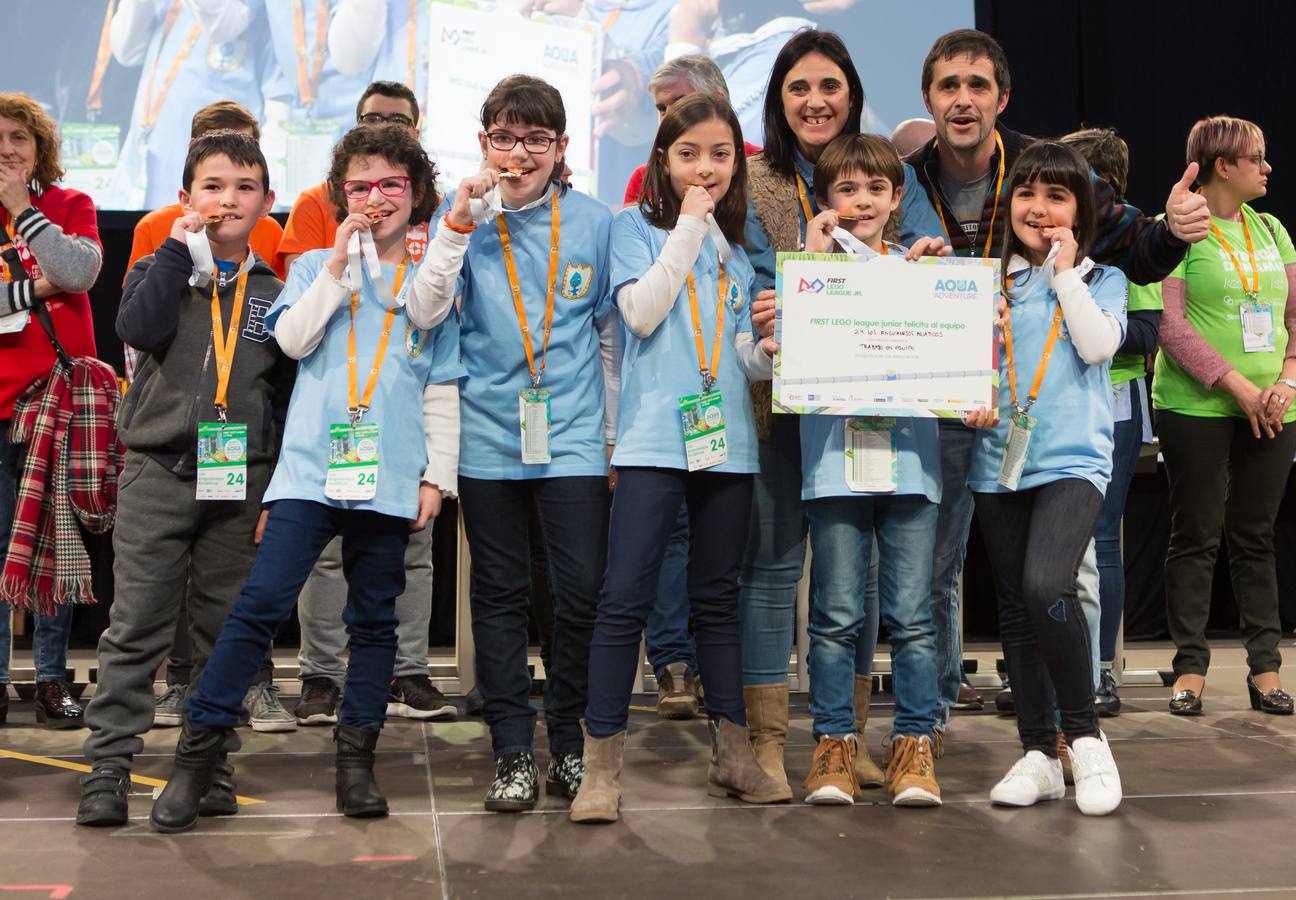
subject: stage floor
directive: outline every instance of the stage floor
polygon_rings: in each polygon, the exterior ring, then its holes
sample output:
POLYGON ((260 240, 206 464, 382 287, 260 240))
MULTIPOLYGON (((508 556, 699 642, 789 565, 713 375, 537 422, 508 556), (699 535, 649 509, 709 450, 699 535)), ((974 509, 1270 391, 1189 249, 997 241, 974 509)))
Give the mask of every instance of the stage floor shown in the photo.
MULTIPOLYGON (((1020 753, 1013 720, 989 712, 956 714, 937 771, 944 798, 943 809, 894 810, 878 790, 852 808, 809 807, 800 802, 759 808, 705 796, 706 736, 703 722, 660 722, 650 708, 652 697, 636 697, 626 757, 622 821, 612 826, 575 826, 567 820, 565 804, 544 797, 533 814, 505 815, 482 812, 480 801, 494 768, 481 719, 432 724, 392 720, 379 743, 378 776, 393 809, 388 819, 351 821, 333 812, 331 736, 325 727, 269 736, 242 729, 243 749, 235 758, 239 793, 260 802, 243 806, 236 817, 202 820, 197 831, 170 837, 153 834, 146 821, 154 789, 135 784, 128 827, 106 830, 74 827, 78 774, 58 766, 79 763, 83 733, 35 730, 30 702, 11 702, 9 723, 0 733, 0 890, 19 898, 127 898, 360 897, 590 898, 919 897, 1088 897, 1199 896, 1238 893, 1296 897, 1290 835, 1296 833, 1296 718, 1254 714, 1246 703, 1242 655, 1236 646, 1218 649, 1201 718, 1174 718, 1166 712, 1167 689, 1145 686, 1125 687, 1123 715, 1104 721, 1124 781, 1125 801, 1116 813, 1100 820, 1083 817, 1071 798, 1018 811, 990 807, 987 791, 1020 753)), ((813 747, 804 695, 795 695, 788 769, 797 783, 807 772, 813 747)), ((168 774, 177 728, 150 732, 135 774, 160 778, 168 774)), ((876 758, 891 717, 890 696, 876 696, 867 736, 876 758)), ((542 772, 546 760, 542 727, 536 736, 542 772)), ((1289 664, 1296 656, 1289 639, 1283 649, 1289 664)))

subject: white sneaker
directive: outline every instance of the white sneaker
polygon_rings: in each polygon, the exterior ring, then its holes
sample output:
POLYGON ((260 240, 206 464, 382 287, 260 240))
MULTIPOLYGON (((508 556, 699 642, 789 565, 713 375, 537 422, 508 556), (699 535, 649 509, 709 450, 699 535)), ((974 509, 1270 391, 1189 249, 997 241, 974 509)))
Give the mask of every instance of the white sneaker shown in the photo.
POLYGON ((1020 807, 1031 806, 1043 800, 1056 800, 1066 795, 1061 763, 1037 750, 1031 750, 1015 763, 1004 777, 989 793, 993 804, 1020 807))
POLYGON ((1122 799, 1122 788, 1120 778, 1105 735, 1100 734, 1099 738, 1083 737, 1073 742, 1069 748, 1074 778, 1076 803, 1083 814, 1094 816, 1109 814, 1118 807, 1122 799))

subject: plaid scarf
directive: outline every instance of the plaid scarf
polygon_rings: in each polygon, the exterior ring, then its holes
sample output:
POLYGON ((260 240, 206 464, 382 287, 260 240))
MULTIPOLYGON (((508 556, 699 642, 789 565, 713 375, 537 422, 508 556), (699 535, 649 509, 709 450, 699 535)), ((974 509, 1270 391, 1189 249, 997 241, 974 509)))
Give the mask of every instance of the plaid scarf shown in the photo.
POLYGON ((26 447, 10 543, 0 579, 0 601, 48 615, 64 602, 94 603, 90 562, 81 538, 80 525, 94 533, 107 532, 114 522, 121 447, 114 427, 119 391, 114 369, 93 358, 77 358, 69 365, 57 363, 46 380, 34 383, 14 405, 9 441, 26 447))

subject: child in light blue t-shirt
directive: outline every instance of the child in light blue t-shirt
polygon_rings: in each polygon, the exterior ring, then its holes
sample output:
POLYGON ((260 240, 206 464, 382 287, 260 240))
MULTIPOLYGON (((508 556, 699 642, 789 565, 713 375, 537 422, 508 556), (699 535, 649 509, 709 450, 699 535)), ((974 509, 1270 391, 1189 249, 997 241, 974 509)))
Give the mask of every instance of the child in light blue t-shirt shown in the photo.
POLYGON ((233 731, 239 720, 242 699, 279 623, 292 613, 297 596, 325 545, 339 533, 348 591, 345 615, 351 654, 337 731, 337 811, 356 818, 387 815, 386 801, 373 779, 374 748, 384 720, 396 645, 395 601, 405 588, 404 554, 411 530, 427 527, 439 510, 442 494, 455 491, 458 447, 458 322, 448 316, 450 305, 411 295, 417 271, 404 245, 408 226, 426 221, 436 207, 435 168, 417 142, 398 126, 353 128, 334 149, 330 180, 341 219, 334 248, 306 253, 293 265, 288 284, 267 317, 267 325, 286 355, 300 360, 279 461, 265 496, 270 512, 252 571, 189 700, 173 778, 152 809, 153 827, 165 833, 193 828, 207 784, 224 767, 225 752, 239 745, 233 731))
POLYGON ((549 83, 526 75, 502 80, 485 99, 479 138, 485 164, 481 172, 463 181, 437 228, 424 265, 430 277, 415 288, 445 300, 461 297, 461 346, 467 377, 462 386, 460 490, 466 535, 473 549, 470 598, 478 681, 496 760, 496 775, 485 796, 485 809, 504 812, 531 809, 539 799, 539 773, 533 749, 536 714, 529 701, 531 678, 527 664, 530 580, 529 523, 534 509, 554 600, 552 654, 547 662, 546 723, 549 739, 548 794, 572 798, 580 781, 589 645, 606 557, 609 499, 608 448, 615 433, 605 415, 614 407, 616 321, 609 291, 609 211, 603 204, 563 185, 566 117, 561 95, 549 83))
POLYGON ((708 791, 762 804, 790 799, 791 793, 759 768, 751 747, 742 692, 737 576, 749 530, 753 476, 758 468, 748 379, 770 377, 770 354, 752 340, 750 313, 753 272, 740 246, 745 209, 746 164, 738 120, 725 100, 696 93, 673 104, 661 122, 645 175, 645 202, 620 212, 613 223, 613 291, 628 334, 623 357, 616 449, 617 487, 612 510, 607 567, 590 656, 585 775, 570 814, 575 822, 610 822, 618 818, 620 763, 640 639, 655 596, 663 552, 685 501, 689 518, 690 550, 688 580, 697 656, 711 722, 713 752, 708 791))
POLYGON ((969 479, 992 568, 1000 610, 1000 628, 1024 754, 990 793, 993 803, 1021 807, 1065 795, 1055 715, 1056 708, 1074 771, 1077 805, 1084 814, 1101 815, 1113 811, 1121 801, 1121 783, 1110 749, 1096 722, 1089 629, 1077 600, 1076 573, 1091 536, 1112 469, 1113 425, 1109 371, 1111 359, 1123 340, 1126 322, 1126 279, 1119 270, 1094 265, 1085 255, 1095 237, 1095 204, 1089 166, 1075 150, 1057 142, 1036 142, 1021 153, 1008 178, 1009 232, 1005 247, 1003 341, 1000 356, 1000 423, 976 441, 969 479))

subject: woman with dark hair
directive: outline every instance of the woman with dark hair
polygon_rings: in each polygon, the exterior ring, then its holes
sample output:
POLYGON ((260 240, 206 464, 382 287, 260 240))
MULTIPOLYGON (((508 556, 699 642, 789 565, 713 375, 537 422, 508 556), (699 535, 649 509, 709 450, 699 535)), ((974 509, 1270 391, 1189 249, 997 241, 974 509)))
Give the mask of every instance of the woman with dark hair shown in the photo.
POLYGON ((1096 238, 1095 200, 1088 163, 1073 149, 1056 142, 1036 142, 1022 152, 1006 180, 1010 204, 1004 247, 1005 299, 1000 369, 999 424, 977 436, 968 483, 986 539, 999 604, 1001 638, 1014 693, 1023 755, 989 794, 993 803, 1023 807, 1065 795, 1056 721, 1057 710, 1074 774, 1077 806, 1086 815, 1105 815, 1121 803, 1121 782, 1107 741, 1097 727, 1089 629, 1077 599, 1076 577, 1112 473, 1113 423, 1109 363, 1123 340, 1126 324, 1126 279, 1119 269, 1094 265, 1087 255, 1096 238))
MULTIPOLYGON (((772 328, 776 252, 802 249, 806 225, 819 211, 812 189, 815 160, 838 134, 859 134, 864 97, 861 81, 842 40, 833 33, 806 29, 791 38, 775 60, 766 94, 764 149, 749 160, 749 196, 745 233, 755 277, 756 303, 752 307, 753 326, 768 335, 772 328)), ((759 381, 751 386, 758 440, 759 472, 755 480, 750 536, 739 582, 742 625, 744 693, 752 735, 763 770, 786 785, 783 752, 788 733, 788 665, 795 628, 796 586, 804 568, 807 526, 801 495, 800 434, 796 416, 772 416, 770 381, 759 381)), ((860 640, 855 693, 856 725, 862 732, 872 686, 869 676, 874 640, 860 640)), ((881 786, 885 777, 862 746, 855 759, 856 775, 862 785, 881 786)))
MULTIPOLYGON (((53 344, 31 309, 39 302, 48 310, 56 336, 70 357, 96 355, 88 290, 97 278, 102 262, 94 204, 86 194, 55 185, 65 174, 60 162, 60 143, 55 123, 29 95, 17 93, 0 93, 0 270, 0 563, 7 553, 15 509, 16 492, 21 465, 19 445, 9 443, 10 420, 16 400, 36 382, 44 380, 57 360, 53 344)), ((67 645, 73 606, 65 602, 51 615, 36 614, 33 648, 37 684, 36 713, 38 723, 56 728, 81 727, 82 709, 71 696, 65 678, 67 645)), ((9 609, 0 609, 0 725, 6 719, 11 639, 9 609)))
POLYGON ((1199 166, 1197 179, 1211 214, 1210 233, 1162 283, 1163 317, 1152 397, 1170 490, 1171 533, 1165 566, 1168 629, 1176 647, 1170 712, 1179 715, 1200 715, 1210 652, 1205 633, 1210 611, 1213 574, 1222 532, 1228 544, 1231 581, 1240 616, 1249 670, 1246 682, 1252 709, 1275 714, 1293 714, 1293 697, 1280 685, 1281 629, 1274 551, 1274 525, 1296 449, 1296 344, 1289 334, 1296 325, 1296 252, 1287 229, 1273 215, 1256 212, 1250 204, 1266 196, 1269 173, 1264 135, 1254 122, 1219 115, 1195 123, 1188 137, 1187 159, 1199 166))

